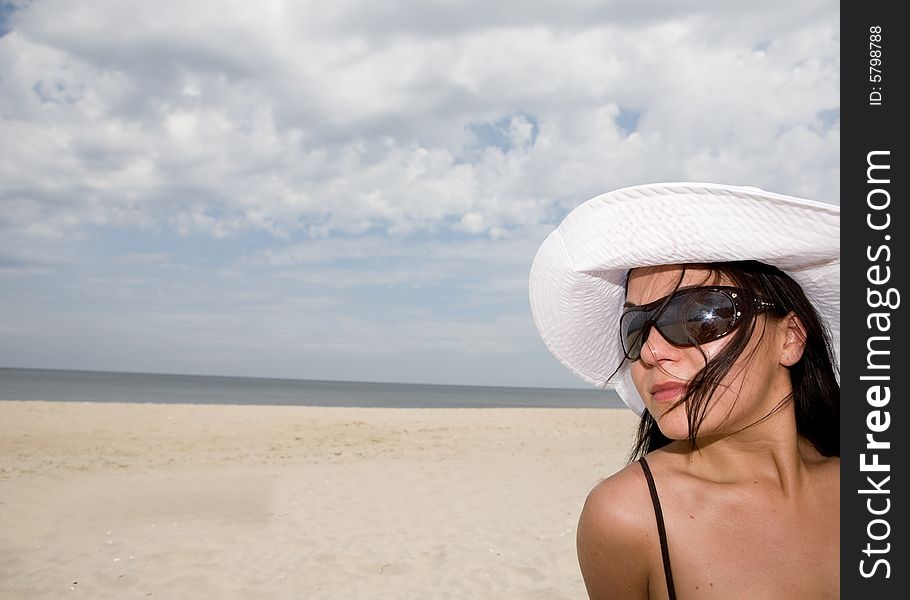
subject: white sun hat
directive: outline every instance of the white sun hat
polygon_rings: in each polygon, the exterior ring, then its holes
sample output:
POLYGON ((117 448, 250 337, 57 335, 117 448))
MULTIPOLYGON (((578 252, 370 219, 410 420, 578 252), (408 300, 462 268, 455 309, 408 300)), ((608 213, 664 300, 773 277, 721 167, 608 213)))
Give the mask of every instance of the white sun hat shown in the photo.
POLYGON ((831 333, 837 366, 840 362, 840 206, 772 193, 753 187, 681 182, 648 184, 621 189, 596 196, 574 209, 540 246, 530 270, 529 295, 534 322, 547 347, 572 373, 598 388, 614 387, 626 405, 641 416, 645 405, 631 381, 618 330, 625 294, 626 274, 632 268, 652 265, 755 260, 777 267, 799 283, 831 333))

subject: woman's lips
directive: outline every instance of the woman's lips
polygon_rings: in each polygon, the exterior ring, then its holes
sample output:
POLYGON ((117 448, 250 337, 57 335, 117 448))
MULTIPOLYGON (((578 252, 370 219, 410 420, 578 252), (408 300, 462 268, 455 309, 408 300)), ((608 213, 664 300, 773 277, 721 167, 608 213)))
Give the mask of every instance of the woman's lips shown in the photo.
POLYGON ((687 386, 683 383, 677 382, 669 382, 656 385, 652 387, 651 392, 652 400, 658 403, 668 402, 677 400, 685 394, 687 386))

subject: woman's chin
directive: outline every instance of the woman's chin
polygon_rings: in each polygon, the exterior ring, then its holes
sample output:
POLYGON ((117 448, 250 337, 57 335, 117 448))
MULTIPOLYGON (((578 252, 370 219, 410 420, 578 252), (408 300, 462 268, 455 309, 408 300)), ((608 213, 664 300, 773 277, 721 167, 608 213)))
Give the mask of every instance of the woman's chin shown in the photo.
POLYGON ((689 435, 689 423, 685 412, 684 407, 680 406, 670 410, 656 417, 658 427, 663 435, 669 439, 674 440, 681 440, 688 439, 689 435))

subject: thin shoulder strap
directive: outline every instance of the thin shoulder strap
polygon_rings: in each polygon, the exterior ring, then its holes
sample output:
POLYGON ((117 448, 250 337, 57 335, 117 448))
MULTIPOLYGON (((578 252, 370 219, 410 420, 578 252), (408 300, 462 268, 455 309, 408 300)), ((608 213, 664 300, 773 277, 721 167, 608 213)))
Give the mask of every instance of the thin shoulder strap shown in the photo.
POLYGON ((646 478, 656 518, 664 570, 669 597, 670 600, 676 599, 674 582, 671 569, 668 544, 663 516, 658 495, 652 474, 648 465, 644 457, 640 457, 639 461, 646 478))

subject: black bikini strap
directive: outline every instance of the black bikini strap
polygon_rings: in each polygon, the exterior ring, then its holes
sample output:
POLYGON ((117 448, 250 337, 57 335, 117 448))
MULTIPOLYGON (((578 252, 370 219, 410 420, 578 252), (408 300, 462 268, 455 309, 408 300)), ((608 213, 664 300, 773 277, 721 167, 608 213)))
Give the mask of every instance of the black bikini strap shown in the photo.
POLYGON ((663 562, 664 571, 670 600, 675 600, 675 588, 673 580, 670 562, 669 552, 664 521, 659 499, 653 477, 649 467, 643 456, 639 460, 647 481, 651 498, 656 518, 663 562))

